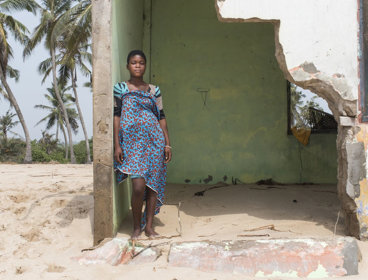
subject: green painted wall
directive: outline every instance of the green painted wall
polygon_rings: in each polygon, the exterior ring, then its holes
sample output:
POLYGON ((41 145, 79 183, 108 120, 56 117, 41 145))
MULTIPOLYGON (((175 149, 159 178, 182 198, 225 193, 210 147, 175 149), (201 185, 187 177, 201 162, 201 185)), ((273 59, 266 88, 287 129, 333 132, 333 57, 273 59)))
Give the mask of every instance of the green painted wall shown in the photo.
MULTIPOLYGON (((112 16, 113 24, 113 44, 112 48, 113 68, 113 75, 112 80, 114 85, 118 81, 123 81, 129 78, 128 72, 126 69, 126 57, 130 50, 135 49, 142 49, 143 39, 143 0, 113 0, 113 12, 112 16)), ((115 234, 119 228, 122 221, 129 211, 131 186, 130 181, 128 180, 119 185, 114 185, 113 197, 114 211, 114 218, 113 216, 114 228, 113 230, 115 234)))
POLYGON ((285 80, 275 58, 274 33, 273 25, 269 23, 222 23, 218 21, 213 0, 153 0, 152 5, 151 64, 151 81, 161 87, 173 149, 173 160, 169 167, 168 181, 181 183, 188 179, 192 183, 200 183, 211 174, 213 183, 222 180, 226 175, 228 183, 233 177, 245 182, 254 182, 261 179, 270 178, 280 182, 291 183, 297 182, 336 183, 337 158, 336 149, 336 134, 312 135, 308 147, 302 147, 293 136, 287 135, 287 92, 285 80))

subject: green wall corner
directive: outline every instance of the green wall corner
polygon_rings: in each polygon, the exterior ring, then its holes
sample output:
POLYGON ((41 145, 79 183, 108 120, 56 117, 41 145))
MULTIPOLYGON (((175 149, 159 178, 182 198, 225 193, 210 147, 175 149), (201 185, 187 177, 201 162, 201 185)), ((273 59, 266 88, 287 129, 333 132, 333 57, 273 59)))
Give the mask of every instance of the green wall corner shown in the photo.
MULTIPOLYGON (((143 0, 113 0, 112 29, 113 38, 112 43, 112 63, 113 73, 112 80, 113 84, 126 80, 129 78, 126 68, 126 57, 130 50, 135 49, 142 49, 143 39, 143 0)), ((114 179, 113 194, 113 233, 116 234, 120 227, 123 220, 129 212, 130 206, 130 201, 131 185, 130 178, 118 185, 114 179)))

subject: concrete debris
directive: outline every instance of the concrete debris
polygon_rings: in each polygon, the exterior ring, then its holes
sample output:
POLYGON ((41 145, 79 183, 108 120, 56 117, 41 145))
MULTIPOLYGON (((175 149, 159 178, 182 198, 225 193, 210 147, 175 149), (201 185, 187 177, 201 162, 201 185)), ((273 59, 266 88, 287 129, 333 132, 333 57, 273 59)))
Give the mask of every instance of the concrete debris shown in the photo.
POLYGON ((322 240, 308 239, 286 239, 272 240, 244 241, 202 242, 191 242, 175 243, 171 246, 168 259, 169 265, 180 267, 189 267, 208 272, 231 272, 237 274, 242 274, 253 277, 290 277, 319 278, 352 275, 358 274, 359 249, 356 240, 352 237, 322 240))
POLYGON ((161 251, 157 248, 153 247, 145 247, 141 244, 136 242, 134 243, 130 240, 123 238, 115 238, 106 242, 102 242, 102 244, 93 248, 92 250, 84 250, 80 256, 72 258, 77 261, 82 265, 99 264, 105 264, 105 263, 113 265, 126 264, 141 264, 146 263, 153 262, 161 255, 161 251))

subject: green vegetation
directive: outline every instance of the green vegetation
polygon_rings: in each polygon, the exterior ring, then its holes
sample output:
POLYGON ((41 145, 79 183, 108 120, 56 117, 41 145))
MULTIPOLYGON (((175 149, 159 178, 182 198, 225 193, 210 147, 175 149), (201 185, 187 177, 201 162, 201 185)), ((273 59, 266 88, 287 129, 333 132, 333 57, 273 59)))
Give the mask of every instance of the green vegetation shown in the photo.
POLYGON ((17 82, 19 78, 19 71, 13 68, 8 64, 10 59, 13 57, 13 52, 8 40, 9 33, 10 33, 19 44, 25 45, 29 38, 26 36, 29 32, 26 26, 11 16, 11 12, 24 10, 30 12, 35 13, 38 5, 34 0, 0 0, 0 54, 1 52, 0 61, 0 93, 14 108, 21 124, 23 129, 26 141, 26 147, 24 161, 26 163, 32 162, 31 151, 31 145, 29 133, 26 123, 18 103, 13 92, 8 83, 8 78, 14 78, 17 82))
POLYGON ((306 100, 306 95, 294 84, 290 84, 290 107, 292 119, 291 127, 304 128, 311 128, 314 121, 310 112, 310 108, 319 109, 317 110, 322 110, 321 106, 315 101, 318 97, 317 95, 313 96, 310 100, 306 100))
MULTIPOLYGON (((39 140, 34 140, 31 142, 33 163, 45 163, 49 162, 66 163, 70 163, 70 160, 65 158, 65 146, 63 143, 59 143, 54 140, 50 140, 49 136, 51 135, 47 134, 46 139, 44 137, 39 140)), ((11 138, 6 141, 1 136, 0 143, 0 162, 4 162, 21 163, 24 161, 24 156, 26 147, 26 143, 22 140, 17 138, 11 138)), ((84 164, 87 162, 86 153, 85 143, 86 142, 82 141, 77 144, 73 145, 76 157, 76 163, 80 164, 84 164)), ((91 152, 92 150, 92 138, 89 140, 91 152)))
POLYGON ((79 163, 91 163, 92 159, 88 137, 81 109, 78 101, 76 68, 85 76, 92 77, 90 48, 92 31, 91 20, 91 0, 0 0, 0 95, 14 108, 15 113, 8 112, 3 118, 4 123, 16 115, 20 121, 12 121, 11 126, 3 126, 1 131, 0 161, 9 161, 31 163, 32 161, 39 162, 47 162, 51 161, 64 162, 79 163), (50 53, 50 57, 39 64, 39 71, 44 77, 39 79, 42 84, 48 75, 52 75, 52 87, 48 89, 49 94, 44 95, 49 105, 38 104, 36 108, 46 110, 48 114, 39 122, 46 122, 46 132, 56 126, 56 139, 51 140, 52 136, 44 131, 42 139, 31 141, 25 119, 12 91, 7 82, 9 78, 18 81, 19 77, 19 71, 11 67, 8 62, 13 56, 12 48, 8 41, 8 35, 12 35, 18 43, 24 46, 23 54, 24 58, 31 55, 38 44, 43 43, 50 53), (27 27, 21 22, 11 16, 13 11, 29 11, 39 18, 39 23, 30 36, 27 27), (23 126, 25 141, 18 139, 7 139, 12 128, 19 123, 23 126), (80 143, 73 145, 72 135, 76 133, 78 127, 80 122, 85 138, 83 149, 80 143), (65 147, 58 140, 59 128, 63 134, 65 147), (64 92, 71 89, 73 92, 73 96, 64 92), (44 140, 48 137, 50 142, 46 145, 44 140), (50 149, 51 144, 55 145, 50 149), (73 151, 76 145, 77 150, 73 151))

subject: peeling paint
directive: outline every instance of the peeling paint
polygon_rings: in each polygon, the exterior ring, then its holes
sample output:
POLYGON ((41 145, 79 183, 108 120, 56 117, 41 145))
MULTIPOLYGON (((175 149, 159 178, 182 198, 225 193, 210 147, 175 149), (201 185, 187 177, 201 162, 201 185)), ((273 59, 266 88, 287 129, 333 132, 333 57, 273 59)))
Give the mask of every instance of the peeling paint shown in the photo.
POLYGON ((360 124, 359 127, 360 129, 356 136, 355 141, 363 144, 365 150, 364 153, 365 157, 365 161, 362 167, 366 170, 365 178, 359 181, 359 192, 360 192, 359 196, 355 198, 355 202, 357 207, 356 212, 359 223, 360 231, 360 238, 364 239, 368 239, 368 230, 367 232, 368 224, 368 177, 367 179, 368 173, 368 167, 367 163, 368 155, 368 125, 360 124))
POLYGON ((323 247, 324 248, 328 246, 328 245, 326 242, 314 240, 315 239, 294 239, 290 240, 286 239, 274 239, 272 240, 257 240, 257 243, 263 243, 267 244, 271 243, 272 244, 283 245, 287 243, 293 242, 300 243, 304 243, 310 246, 314 246, 317 244, 323 247))
POLYGON ((310 273, 307 277, 308 278, 314 279, 323 278, 327 278, 329 275, 327 270, 320 264, 318 264, 318 268, 314 271, 310 273))
POLYGON ((261 242, 241 240, 237 241, 207 242, 200 242, 176 243, 171 246, 168 258, 169 265, 180 267, 189 267, 210 272, 221 271, 260 277, 305 277, 314 278, 340 276, 357 274, 358 261, 358 247, 354 238, 338 238, 337 239, 315 240, 307 239, 263 240, 261 242))
POLYGON ((291 270, 287 272, 274 271, 272 274, 266 274, 262 271, 258 271, 255 276, 255 277, 259 277, 263 278, 267 277, 283 277, 294 278, 298 278, 298 274, 297 271, 293 271, 291 270))

